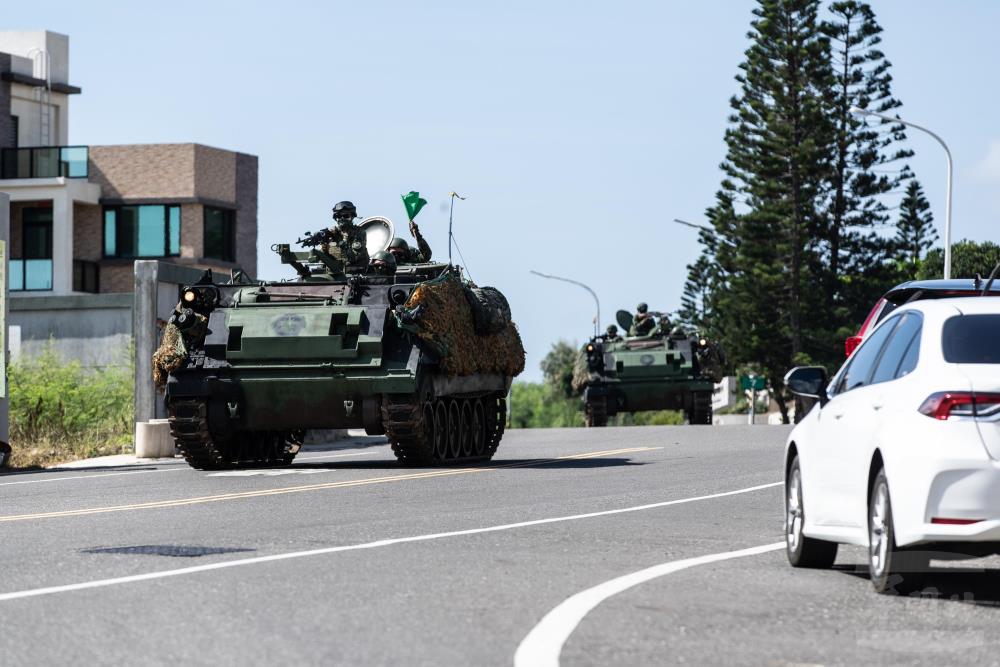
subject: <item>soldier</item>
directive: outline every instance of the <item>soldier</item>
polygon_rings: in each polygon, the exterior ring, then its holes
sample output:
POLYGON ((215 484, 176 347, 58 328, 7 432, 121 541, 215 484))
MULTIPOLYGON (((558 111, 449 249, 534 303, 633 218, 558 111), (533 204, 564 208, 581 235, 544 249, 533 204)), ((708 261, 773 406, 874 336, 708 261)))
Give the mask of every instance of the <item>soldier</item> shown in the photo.
POLYGON ((331 256, 343 262, 348 272, 362 272, 369 263, 366 234, 352 222, 357 218, 356 208, 351 201, 341 201, 333 207, 332 216, 336 224, 331 230, 330 243, 323 248, 331 256))
POLYGON ((629 336, 644 336, 649 334, 655 326, 653 316, 648 313, 648 305, 644 302, 637 304, 637 313, 633 318, 633 322, 629 331, 629 336))
POLYGON ((415 222, 411 220, 409 224, 409 228, 417 243, 417 249, 410 246, 404 239, 397 237, 392 239, 388 247, 388 251, 396 258, 398 264, 430 262, 432 256, 432 252, 430 247, 421 234, 418 227, 415 222))
POLYGON ((607 327, 605 338, 607 342, 618 342, 622 340, 622 337, 618 333, 618 329, 616 325, 612 324, 607 327))
POLYGON ((394 276, 397 266, 396 258, 389 252, 383 250, 374 253, 369 262, 369 273, 379 276, 394 276))

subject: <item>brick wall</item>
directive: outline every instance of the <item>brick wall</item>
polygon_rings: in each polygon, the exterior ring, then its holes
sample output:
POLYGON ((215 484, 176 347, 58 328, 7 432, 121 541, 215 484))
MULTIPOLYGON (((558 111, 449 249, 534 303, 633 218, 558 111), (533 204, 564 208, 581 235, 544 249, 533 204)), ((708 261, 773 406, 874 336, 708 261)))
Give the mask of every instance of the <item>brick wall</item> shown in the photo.
POLYGON ((121 264, 102 264, 100 271, 100 293, 134 292, 134 270, 133 263, 131 261, 121 264))
POLYGON ((74 259, 97 261, 101 259, 103 251, 103 231, 101 206, 74 203, 73 208, 74 227, 73 250, 74 259))
POLYGON ((258 157, 246 154, 236 154, 236 201, 238 208, 236 215, 236 261, 250 277, 257 277, 258 199, 258 157))
POLYGON ((202 145, 195 145, 195 192, 197 196, 224 202, 235 202, 237 198, 236 190, 237 164, 238 154, 228 151, 202 145))
POLYGON ((150 144, 146 145, 91 146, 89 150, 89 180, 100 185, 103 199, 115 199, 191 198, 195 196, 195 144, 150 144))
POLYGON ((196 259, 203 257, 204 253, 204 243, 203 204, 183 204, 181 208, 181 257, 196 259))

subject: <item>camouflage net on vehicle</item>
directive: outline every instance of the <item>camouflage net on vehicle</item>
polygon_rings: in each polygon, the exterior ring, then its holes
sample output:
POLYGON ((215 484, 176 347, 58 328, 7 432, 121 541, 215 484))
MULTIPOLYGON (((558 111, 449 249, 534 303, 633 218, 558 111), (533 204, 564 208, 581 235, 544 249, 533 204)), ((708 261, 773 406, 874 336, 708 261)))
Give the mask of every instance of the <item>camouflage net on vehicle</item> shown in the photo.
POLYGON ((494 373, 515 377, 524 370, 525 353, 520 336, 515 324, 509 320, 501 331, 485 335, 476 335, 474 314, 459 279, 448 274, 442 278, 420 284, 413 292, 405 305, 407 312, 423 306, 415 322, 414 333, 440 356, 442 369, 449 375, 469 375, 479 373, 494 373))
POLYGON ((571 383, 572 388, 577 394, 581 394, 590 378, 590 373, 587 364, 586 351, 580 350, 575 361, 571 383))
POLYGON ((153 375, 154 384, 159 387, 165 386, 169 373, 179 369, 186 357, 186 352, 184 348, 180 331, 174 324, 169 323, 165 326, 160 345, 152 357, 153 375))
MULTIPOLYGON (((174 323, 168 322, 165 326, 159 347, 153 355, 152 360, 154 384, 159 387, 166 386, 168 375, 181 367, 187 356, 187 347, 184 335, 174 323)), ((207 318, 199 314, 194 314, 195 324, 187 332, 188 339, 195 341, 198 347, 207 331, 207 318)))

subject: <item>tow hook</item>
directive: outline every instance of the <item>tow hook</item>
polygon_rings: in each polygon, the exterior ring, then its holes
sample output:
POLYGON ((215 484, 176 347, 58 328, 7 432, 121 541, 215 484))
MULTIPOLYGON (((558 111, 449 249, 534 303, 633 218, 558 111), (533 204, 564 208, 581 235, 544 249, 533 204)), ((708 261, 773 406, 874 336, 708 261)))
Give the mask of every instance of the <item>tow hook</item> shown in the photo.
POLYGON ((353 412, 354 406, 354 400, 345 400, 344 405, 346 416, 351 417, 353 412))
POLYGON ((230 419, 237 419, 239 415, 239 406, 237 402, 227 402, 227 408, 230 419))

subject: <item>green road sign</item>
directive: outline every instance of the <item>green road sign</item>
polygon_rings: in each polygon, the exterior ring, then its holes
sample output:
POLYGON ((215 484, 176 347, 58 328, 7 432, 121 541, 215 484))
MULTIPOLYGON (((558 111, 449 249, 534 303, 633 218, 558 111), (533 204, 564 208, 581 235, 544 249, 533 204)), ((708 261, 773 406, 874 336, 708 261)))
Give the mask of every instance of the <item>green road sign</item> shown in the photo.
POLYGON ((758 376, 748 376, 744 375, 739 378, 740 386, 744 391, 755 390, 757 391, 766 389, 766 378, 758 376))

